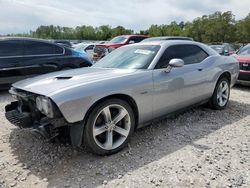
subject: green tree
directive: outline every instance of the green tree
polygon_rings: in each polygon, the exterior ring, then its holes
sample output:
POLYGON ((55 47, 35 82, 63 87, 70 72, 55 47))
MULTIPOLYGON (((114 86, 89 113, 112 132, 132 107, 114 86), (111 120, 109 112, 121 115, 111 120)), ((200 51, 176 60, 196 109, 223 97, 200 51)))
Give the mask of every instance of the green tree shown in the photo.
POLYGON ((205 15, 194 20, 189 26, 188 33, 189 31, 188 35, 192 36, 195 40, 205 42, 231 42, 235 40, 235 19, 233 13, 229 11, 223 13, 219 12, 215 12, 214 14, 209 15, 205 15))
POLYGON ((113 28, 111 32, 112 32, 111 37, 116 37, 114 36, 122 35, 133 34, 133 30, 126 29, 122 26, 118 26, 114 28, 113 28))
MULTIPOLYGON (((226 12, 216 12, 212 14, 208 15, 204 15, 195 19, 191 22, 172 22, 169 24, 155 25, 151 25, 148 29, 139 31, 139 35, 140 34, 148 35, 152 37, 157 36, 186 36, 193 37, 197 41, 208 43, 213 42, 237 42, 246 43, 250 42, 250 12, 245 18, 241 20, 235 21, 235 17, 231 11, 226 12)), ((52 39, 65 39, 104 40, 108 40, 118 35, 128 34, 132 34, 135 32, 122 26, 118 26, 113 28, 108 25, 103 25, 95 28, 91 26, 82 25, 75 28, 57 26, 51 25, 47 26, 41 25, 35 31, 31 31, 27 33, 16 34, 15 36, 29 36, 37 38, 52 39)))
POLYGON ((97 28, 96 29, 96 36, 97 40, 106 40, 110 39, 112 35, 112 31, 111 26, 107 25, 102 25, 104 26, 101 26, 97 28))
POLYGON ((248 16, 247 16, 243 19, 237 22, 236 27, 236 31, 237 41, 243 43, 249 43, 250 41, 250 14, 249 12, 248 16))

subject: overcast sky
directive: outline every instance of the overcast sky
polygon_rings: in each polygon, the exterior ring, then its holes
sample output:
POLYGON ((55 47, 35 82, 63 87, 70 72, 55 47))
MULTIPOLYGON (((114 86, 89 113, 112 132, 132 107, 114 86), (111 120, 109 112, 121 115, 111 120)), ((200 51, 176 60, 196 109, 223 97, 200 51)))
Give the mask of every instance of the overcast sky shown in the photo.
POLYGON ((0 34, 15 33, 29 32, 29 30, 34 30, 41 25, 56 25, 74 27, 80 25, 90 25, 94 26, 107 25, 115 26, 120 25, 138 31, 148 28, 152 24, 167 24, 173 21, 191 21, 195 18, 206 14, 210 14, 216 11, 232 11, 238 19, 244 18, 250 11, 250 0, 169 0, 0 0, 0 34))

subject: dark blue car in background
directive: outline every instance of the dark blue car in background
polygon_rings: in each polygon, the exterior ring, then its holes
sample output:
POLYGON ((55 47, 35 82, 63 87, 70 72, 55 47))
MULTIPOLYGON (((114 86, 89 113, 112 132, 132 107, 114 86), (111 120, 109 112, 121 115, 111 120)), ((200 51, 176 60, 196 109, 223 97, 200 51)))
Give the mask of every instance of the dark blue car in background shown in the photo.
POLYGON ((8 38, 0 38, 0 89, 6 89, 13 83, 20 80, 42 74, 57 71, 76 68, 91 66, 92 64, 85 52, 79 52, 65 46, 44 40, 29 38, 8 38))

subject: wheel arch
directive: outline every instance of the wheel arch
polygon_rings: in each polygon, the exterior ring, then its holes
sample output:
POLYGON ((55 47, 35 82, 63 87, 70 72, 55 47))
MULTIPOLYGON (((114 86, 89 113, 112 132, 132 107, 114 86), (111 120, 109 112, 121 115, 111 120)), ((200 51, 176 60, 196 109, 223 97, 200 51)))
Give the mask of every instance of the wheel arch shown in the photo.
POLYGON ((83 137, 83 132, 88 118, 92 110, 99 104, 104 101, 108 99, 114 99, 114 98, 123 100, 127 102, 131 107, 134 113, 135 117, 135 127, 136 129, 138 125, 139 115, 138 108, 136 103, 134 99, 130 96, 126 94, 112 94, 99 99, 91 105, 85 114, 83 120, 79 122, 72 124, 70 128, 70 135, 71 143, 73 146, 74 147, 79 147, 82 145, 83 137))
POLYGON ((221 74, 220 74, 219 78, 218 78, 216 83, 218 83, 219 80, 224 77, 228 79, 231 84, 231 73, 228 71, 226 71, 224 72, 221 74))
POLYGON ((98 100, 93 104, 91 106, 87 111, 85 114, 83 121, 86 122, 91 112, 95 107, 96 106, 102 102, 108 99, 114 99, 114 98, 118 99, 123 100, 128 103, 131 107, 134 113, 135 117, 135 128, 137 128, 139 119, 139 113, 137 104, 135 100, 130 96, 126 94, 114 94, 106 96, 102 98, 101 98, 98 100))

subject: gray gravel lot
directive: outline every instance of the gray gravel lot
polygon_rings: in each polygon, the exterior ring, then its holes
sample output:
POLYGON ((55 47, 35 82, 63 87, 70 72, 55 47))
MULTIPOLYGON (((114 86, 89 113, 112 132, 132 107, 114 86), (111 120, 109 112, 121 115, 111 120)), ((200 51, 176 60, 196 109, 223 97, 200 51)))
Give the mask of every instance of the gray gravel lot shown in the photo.
POLYGON ((250 87, 238 87, 232 88, 231 95, 231 99, 227 109, 222 111, 214 111, 206 107, 198 107, 176 116, 157 122, 152 125, 136 131, 131 140, 129 146, 120 152, 114 155, 106 157, 96 156, 82 149, 82 151, 73 151, 70 146, 54 143, 48 143, 39 138, 34 137, 28 130, 21 130, 8 123, 4 116, 4 107, 12 98, 5 92, 0 93, 0 187, 121 187, 215 187, 250 187, 250 87))

